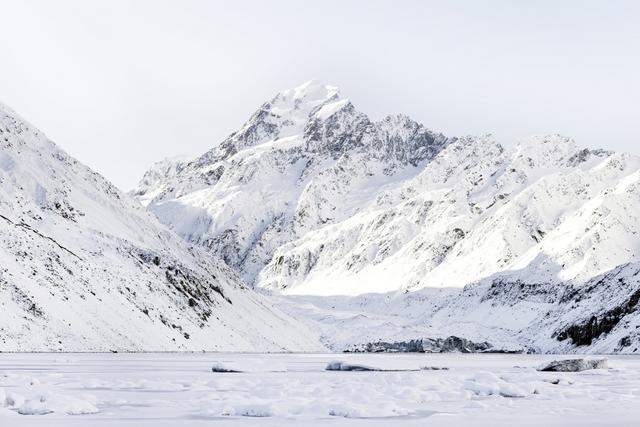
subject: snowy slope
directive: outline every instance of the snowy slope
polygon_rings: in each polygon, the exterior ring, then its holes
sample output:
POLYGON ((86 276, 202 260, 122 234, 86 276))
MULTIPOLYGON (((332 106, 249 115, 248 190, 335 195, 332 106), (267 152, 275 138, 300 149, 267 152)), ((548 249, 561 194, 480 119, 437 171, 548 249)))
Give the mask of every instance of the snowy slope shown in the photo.
POLYGON ((405 343, 412 340, 431 339, 443 339, 453 335, 477 342, 489 342, 495 351, 513 351, 555 353, 591 353, 598 354, 615 353, 638 354, 640 349, 640 262, 619 266, 580 285, 542 282, 528 283, 514 279, 510 274, 500 274, 464 288, 426 288, 412 292, 396 292, 347 296, 278 296, 280 308, 305 321, 310 327, 320 332, 323 344, 336 351, 364 349, 368 343, 405 343))
POLYGON ((305 328, 273 307, 261 297, 245 289, 240 278, 223 263, 201 249, 190 248, 184 241, 163 226, 137 202, 121 192, 103 178, 69 156, 7 107, 0 104, 0 351, 183 350, 307 350, 320 348, 313 335, 305 328))
POLYGON ((461 139, 451 144, 438 155, 417 175, 391 190, 380 194, 350 219, 314 230, 278 249, 270 262, 260 274, 258 283, 262 286, 297 294, 355 294, 427 287, 460 287, 500 272, 511 271, 520 279, 528 281, 558 281, 579 283, 621 264, 639 260, 638 215, 640 204, 638 185, 640 159, 623 154, 581 150, 570 140, 557 136, 533 138, 507 151, 488 138, 461 139))

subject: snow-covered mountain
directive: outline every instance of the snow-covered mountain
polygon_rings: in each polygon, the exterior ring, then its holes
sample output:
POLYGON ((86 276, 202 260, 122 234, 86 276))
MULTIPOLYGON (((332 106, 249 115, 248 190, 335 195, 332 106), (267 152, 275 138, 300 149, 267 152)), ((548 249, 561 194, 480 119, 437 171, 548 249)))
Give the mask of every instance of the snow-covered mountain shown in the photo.
POLYGON ((368 200, 358 212, 346 220, 317 229, 277 249, 269 263, 260 273, 258 281, 260 285, 290 293, 345 294, 429 287, 461 287, 500 272, 511 272, 515 279, 538 282, 558 281, 580 283, 621 264, 639 260, 640 248, 638 212, 640 207, 638 187, 640 159, 629 155, 579 149, 571 140, 556 135, 531 139, 507 151, 489 138, 460 139, 450 144, 416 175, 391 189, 384 189, 368 200))
POLYGON ((309 350, 321 348, 309 330, 275 308, 263 298, 246 288, 239 277, 222 262, 200 248, 192 248, 162 225, 136 201, 120 191, 99 175, 69 156, 7 107, 0 104, 0 351, 213 350, 256 350, 260 351, 309 350))
POLYGON ((187 156, 174 156, 155 163, 144 175, 133 194, 144 206, 147 206, 155 196, 163 192, 166 188, 168 178, 174 178, 192 159, 187 156))
POLYGON ((159 179, 156 167, 153 180, 146 179, 134 192, 166 224, 188 241, 212 248, 256 286, 291 294, 348 295, 430 287, 461 287, 500 272, 513 271, 518 279, 580 283, 622 264, 640 260, 638 230, 640 158, 624 154, 578 148, 572 140, 556 135, 533 137, 508 150, 489 137, 446 138, 403 116, 390 116, 379 122, 370 121, 334 88, 313 81, 281 93, 262 106, 239 131, 202 156, 186 164, 163 165, 164 179, 159 179))
MULTIPOLYGON (((206 246, 217 253, 231 266, 238 269, 249 283, 262 284, 258 279, 265 266, 274 259, 274 253, 286 245, 333 224, 342 223, 362 211, 363 207, 381 193, 418 174, 430 160, 452 140, 432 132, 405 116, 390 116, 379 122, 372 121, 341 96, 336 88, 312 81, 293 89, 284 91, 262 106, 239 131, 234 133, 219 145, 186 165, 180 164, 172 167, 162 164, 152 170, 167 170, 165 179, 146 179, 133 191, 162 221, 188 241, 206 246)), ((298 274, 306 275, 303 269, 312 270, 311 266, 302 263, 298 274)))
POLYGON ((213 250, 255 287, 280 295, 280 307, 322 332, 324 343, 337 350, 368 342, 408 340, 423 337, 444 338, 451 333, 475 340, 491 340, 506 348, 525 348, 546 351, 638 351, 640 339, 634 332, 640 283, 635 272, 640 264, 640 158, 627 154, 580 148, 570 139, 557 135, 535 136, 507 149, 490 136, 451 138, 433 132, 405 116, 390 116, 378 122, 368 119, 334 88, 313 81, 277 95, 258 110, 243 127, 204 155, 187 163, 164 164, 133 192, 159 219, 188 241, 213 250))

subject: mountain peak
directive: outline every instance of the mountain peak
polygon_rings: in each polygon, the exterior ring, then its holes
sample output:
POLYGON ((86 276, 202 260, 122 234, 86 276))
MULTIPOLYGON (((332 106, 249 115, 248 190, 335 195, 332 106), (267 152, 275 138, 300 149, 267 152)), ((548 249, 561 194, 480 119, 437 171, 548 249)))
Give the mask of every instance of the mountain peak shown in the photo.
POLYGON ((317 101, 324 101, 329 100, 335 97, 340 97, 340 93, 338 88, 334 86, 324 84, 324 83, 314 79, 312 79, 294 88, 283 91, 281 95, 286 98, 291 98, 295 101, 304 101, 308 102, 317 101))
POLYGON ((324 120, 349 104, 348 99, 342 98, 337 87, 324 84, 316 80, 310 80, 298 86, 282 91, 269 101, 263 104, 238 131, 232 134, 218 146, 201 156, 196 162, 201 165, 213 163, 219 160, 228 158, 243 149, 279 139, 303 134, 306 126, 312 119, 324 120))
POLYGON ((337 87, 333 86, 327 85, 317 80, 310 80, 298 86, 278 93, 265 107, 268 111, 275 115, 284 117, 293 114, 300 113, 304 116, 308 116, 313 110, 325 104, 338 101, 343 99, 337 87))
POLYGON ((563 164, 568 161, 581 150, 572 138, 563 136, 558 134, 543 134, 528 137, 520 141, 515 148, 514 155, 514 159, 518 159, 529 167, 534 167, 563 164))

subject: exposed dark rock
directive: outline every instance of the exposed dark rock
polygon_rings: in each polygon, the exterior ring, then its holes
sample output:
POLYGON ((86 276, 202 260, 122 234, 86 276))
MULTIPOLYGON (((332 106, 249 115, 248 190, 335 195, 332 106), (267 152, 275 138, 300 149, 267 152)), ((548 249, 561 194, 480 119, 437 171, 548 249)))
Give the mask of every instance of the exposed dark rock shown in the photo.
POLYGON ((241 373, 242 371, 232 369, 220 364, 214 364, 212 367, 212 372, 219 373, 241 373))
POLYGON ((454 336, 443 339, 442 338, 434 339, 429 338, 395 342, 382 342, 368 343, 361 345, 355 345, 344 352, 365 352, 369 353, 384 352, 404 352, 427 353, 441 353, 456 352, 467 353, 490 352, 512 352, 507 350, 496 349, 488 342, 477 343, 466 339, 454 336))
POLYGON ((326 366, 325 370, 330 371, 365 371, 388 372, 407 372, 412 371, 425 370, 425 368, 415 369, 387 369, 358 364, 354 364, 346 362, 340 361, 332 361, 326 366))
POLYGON ((354 348, 350 351, 359 352, 369 352, 373 353, 380 352, 418 352, 423 353, 425 351, 422 338, 417 340, 404 341, 391 343, 385 342, 368 343, 360 350, 354 348))
POLYGON ((627 347, 631 346, 632 342, 631 337, 629 336, 627 336, 620 339, 618 345, 621 348, 627 347))
POLYGON ((352 364, 345 362, 337 361, 333 361, 326 366, 325 370, 332 371, 377 371, 380 370, 369 366, 356 364, 352 364))
POLYGON ((553 361, 538 368, 537 371, 550 372, 577 372, 594 369, 608 369, 608 364, 607 359, 569 359, 565 360, 553 361))
POLYGON ((484 352, 490 350, 493 346, 487 342, 475 343, 467 339, 461 338, 454 336, 450 336, 444 340, 440 346, 440 352, 456 352, 467 353, 484 352))
POLYGON ((610 332, 620 321, 625 316, 634 310, 640 300, 640 289, 637 289, 625 303, 610 310, 598 317, 594 315, 587 322, 571 325, 556 335, 559 342, 570 338, 573 344, 580 346, 585 345, 591 345, 593 341, 603 334, 610 332))
MULTIPOLYGON (((526 283, 519 280, 509 280, 502 277, 498 277, 491 282, 491 284, 481 298, 481 302, 488 301, 509 305, 514 305, 522 301, 527 301, 547 303, 553 303, 559 300, 563 296, 564 289, 552 283, 526 283)), ((472 291, 477 287, 471 286, 464 291, 472 291)))

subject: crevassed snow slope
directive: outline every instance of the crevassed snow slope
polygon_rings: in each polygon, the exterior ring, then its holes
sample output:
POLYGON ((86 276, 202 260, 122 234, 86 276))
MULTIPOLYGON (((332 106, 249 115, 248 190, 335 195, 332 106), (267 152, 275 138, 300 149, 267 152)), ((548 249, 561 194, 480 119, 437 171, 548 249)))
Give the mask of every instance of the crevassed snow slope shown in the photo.
POLYGON ((209 350, 252 350, 267 351, 316 349, 320 346, 308 330, 244 287, 240 278, 223 263, 201 249, 189 247, 183 240, 168 230, 134 200, 117 189, 102 177, 69 156, 6 106, 0 106, 0 351, 209 350))

